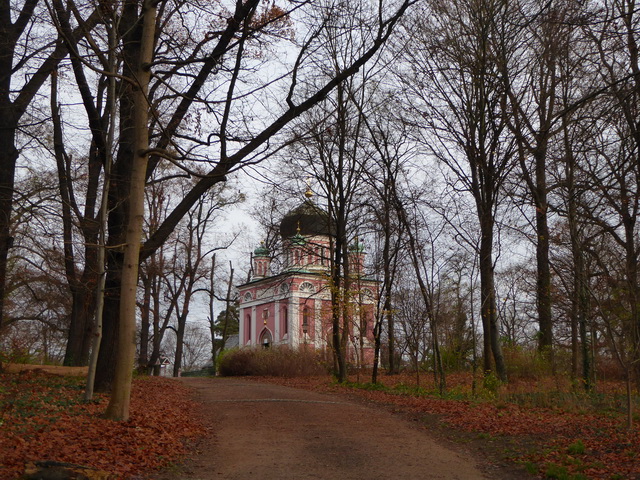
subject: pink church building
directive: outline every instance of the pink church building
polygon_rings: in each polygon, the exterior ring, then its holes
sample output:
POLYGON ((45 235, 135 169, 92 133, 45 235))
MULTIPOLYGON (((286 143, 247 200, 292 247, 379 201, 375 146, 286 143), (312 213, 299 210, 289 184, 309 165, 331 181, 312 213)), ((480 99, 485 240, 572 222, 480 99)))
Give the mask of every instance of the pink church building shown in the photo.
MULTIPOLYGON (((239 324, 239 336, 240 346, 254 347, 259 346, 267 347, 281 345, 293 348, 312 348, 327 355, 327 359, 331 358, 332 316, 330 282, 330 266, 332 239, 332 229, 328 214, 311 200, 311 193, 307 192, 305 201, 282 219, 280 226, 284 257, 283 268, 278 272, 271 272, 271 254, 263 244, 253 252, 253 275, 249 282, 238 286, 240 299, 239 324)), ((350 317, 350 326, 348 348, 348 361, 364 365, 371 364, 373 360, 373 325, 378 292, 378 282, 364 276, 365 249, 357 240, 349 248, 350 256, 351 282, 347 312, 350 317)))

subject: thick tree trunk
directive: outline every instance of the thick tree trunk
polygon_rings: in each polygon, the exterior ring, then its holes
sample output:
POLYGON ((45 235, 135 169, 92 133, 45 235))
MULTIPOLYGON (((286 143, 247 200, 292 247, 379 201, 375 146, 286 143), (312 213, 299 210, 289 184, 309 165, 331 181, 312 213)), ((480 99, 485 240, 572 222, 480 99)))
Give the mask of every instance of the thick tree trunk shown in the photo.
MULTIPOLYGON (((135 116, 136 104, 134 100, 133 86, 128 82, 121 82, 119 95, 120 99, 120 116, 117 160, 112 169, 109 196, 107 263, 103 317, 103 332, 96 372, 95 387, 96 392, 110 392, 114 378, 119 332, 120 292, 122 288, 122 276, 124 268, 124 253, 123 246, 126 242, 125 229, 129 221, 130 186, 132 179, 132 168, 137 159, 135 131, 135 116)), ((137 2, 129 0, 124 5, 118 28, 119 37, 122 38, 123 74, 126 78, 134 78, 134 70, 140 61, 140 48, 141 26, 138 22, 138 13, 137 2)))
POLYGON ((92 281, 84 284, 79 284, 77 289, 72 296, 72 308, 70 324, 67 340, 67 346, 65 351, 64 366, 84 366, 88 364, 91 341, 91 335, 96 299, 95 294, 96 282, 92 281))
POLYGON ((144 196, 148 158, 148 111, 149 107, 147 95, 150 77, 149 65, 153 57, 156 11, 153 0, 145 0, 142 8, 139 56, 134 65, 134 77, 137 84, 132 93, 134 138, 130 185, 128 219, 126 230, 122 276, 122 284, 120 294, 119 326, 115 372, 111 397, 105 415, 107 419, 124 421, 128 420, 132 377, 136 348, 136 300, 144 210, 144 196))
POLYGON ((491 306, 492 288, 493 280, 491 279, 493 267, 491 250, 492 248, 492 242, 488 239, 483 234, 480 247, 480 257, 479 261, 481 292, 480 291, 481 307, 481 316, 483 332, 483 369, 485 374, 494 370, 493 367, 493 355, 491 337, 491 306))
POLYGON ((483 327, 484 347, 484 365, 485 373, 493 371, 491 359, 495 362, 495 370, 498 377, 501 381, 507 381, 506 368, 504 362, 500 340, 500 331, 495 298, 494 271, 492 251, 493 247, 493 234, 494 222, 490 213, 485 213, 481 219, 481 239, 479 264, 481 283, 481 315, 483 327))
POLYGON ((549 258, 550 241, 549 237, 546 171, 546 147, 535 155, 536 167, 536 183, 534 196, 536 209, 536 231, 537 235, 536 250, 537 272, 537 299, 539 330, 539 350, 541 354, 552 360, 552 345, 553 341, 552 326, 551 293, 551 276, 549 258))
MULTIPOLYGON (((15 177, 15 169, 18 153, 15 147, 15 123, 12 119, 8 98, 4 98, 4 90, 0 85, 0 145, 3 145, 0 149, 0 332, 4 323, 4 310, 7 293, 6 286, 7 271, 9 250, 13 244, 12 229, 12 221, 13 193, 15 177)), ((3 71, 1 65, 0 71, 3 71)))
POLYGON ((173 373, 173 377, 177 377, 181 376, 182 364, 184 342, 184 338, 186 323, 186 314, 178 316, 178 327, 176 331, 176 347, 174 359, 173 373))

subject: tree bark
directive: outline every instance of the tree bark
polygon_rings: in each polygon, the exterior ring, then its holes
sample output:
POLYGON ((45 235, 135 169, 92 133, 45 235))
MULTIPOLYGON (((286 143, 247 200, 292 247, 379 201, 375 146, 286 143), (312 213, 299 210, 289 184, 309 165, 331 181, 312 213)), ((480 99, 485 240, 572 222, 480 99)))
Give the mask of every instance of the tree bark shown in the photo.
POLYGON ((128 210, 128 219, 126 230, 120 298, 118 347, 113 389, 105 415, 107 419, 124 421, 128 420, 132 377, 136 348, 136 298, 138 278, 139 257, 144 213, 144 196, 148 158, 148 119, 149 107, 147 95, 150 78, 150 64, 153 57, 156 11, 154 0, 145 0, 142 8, 139 43, 139 57, 136 59, 134 77, 136 84, 132 92, 133 121, 134 135, 128 210))
POLYGON ((551 298, 551 275, 549 259, 550 237, 548 222, 548 209, 546 171, 546 141, 544 146, 535 156, 536 185, 535 185, 536 229, 537 238, 536 247, 537 277, 537 293, 539 333, 539 352, 552 361, 552 348, 553 344, 551 298))
POLYGON ((491 212, 484 210, 480 214, 481 237, 479 259, 479 265, 481 284, 481 315, 483 327, 484 355, 484 365, 485 373, 493 371, 492 364, 492 358, 495 365, 495 370, 498 377, 501 381, 507 381, 506 369, 501 347, 499 322, 496 305, 494 280, 493 249, 493 236, 494 222, 491 212))

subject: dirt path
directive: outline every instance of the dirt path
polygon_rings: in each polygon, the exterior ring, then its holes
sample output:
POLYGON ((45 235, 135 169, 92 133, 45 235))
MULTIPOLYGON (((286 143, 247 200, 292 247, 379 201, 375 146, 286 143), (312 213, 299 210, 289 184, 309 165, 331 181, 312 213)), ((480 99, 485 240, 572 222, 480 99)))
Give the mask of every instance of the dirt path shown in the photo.
POLYGON ((341 479, 421 479, 488 479, 496 476, 482 473, 470 455, 444 447, 438 443, 418 424, 371 407, 348 401, 342 397, 237 379, 212 379, 186 378, 181 380, 196 390, 214 432, 213 438, 202 441, 193 457, 182 466, 152 478, 159 480, 190 479, 341 479))

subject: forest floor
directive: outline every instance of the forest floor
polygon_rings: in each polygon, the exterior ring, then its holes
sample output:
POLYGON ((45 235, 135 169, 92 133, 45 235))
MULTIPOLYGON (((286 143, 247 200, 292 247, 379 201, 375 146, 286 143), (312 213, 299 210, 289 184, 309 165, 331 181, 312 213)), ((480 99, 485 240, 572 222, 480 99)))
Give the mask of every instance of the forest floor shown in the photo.
POLYGON ((83 402, 85 379, 77 372, 66 367, 45 367, 41 368, 10 366, 0 376, 0 480, 18 479, 27 471, 34 471, 35 462, 64 462, 91 468, 82 471, 88 479, 134 479, 180 460, 187 454, 189 441, 209 434, 207 428, 193 412, 196 407, 192 390, 173 379, 153 377, 141 377, 134 380, 130 409, 131 417, 128 422, 114 422, 101 418, 108 403, 108 396, 98 393, 90 403, 83 402))
POLYGON ((414 468, 403 473, 402 478, 455 478, 454 473, 469 473, 459 478, 507 478, 608 479, 640 479, 640 429, 627 430, 619 384, 599 383, 598 392, 590 395, 575 393, 559 379, 514 382, 495 389, 484 388, 472 398, 470 375, 448 375, 448 395, 434 396, 427 375, 417 388, 415 376, 381 376, 383 386, 334 384, 328 376, 292 379, 272 378, 191 379, 137 378, 134 383, 130 420, 121 424, 100 418, 108 399, 100 394, 89 404, 82 402, 83 377, 56 376, 37 369, 23 373, 0 373, 0 479, 18 478, 32 462, 52 460, 87 466, 112 475, 92 478, 165 479, 190 478, 242 478, 249 470, 255 478, 333 478, 328 468, 341 468, 339 478, 365 478, 356 472, 370 466, 381 473, 386 468, 414 468), (293 472, 294 465, 323 472, 317 476, 282 476, 282 472, 293 472), (389 456, 380 452, 379 447, 400 448, 389 456), (441 460, 452 470, 438 477, 441 460), (248 459, 246 470, 239 470, 239 459, 248 459), (425 466, 433 476, 418 476, 425 466), (348 432, 347 437, 339 437, 337 431, 348 432), (270 477, 265 472, 281 472, 270 477))

